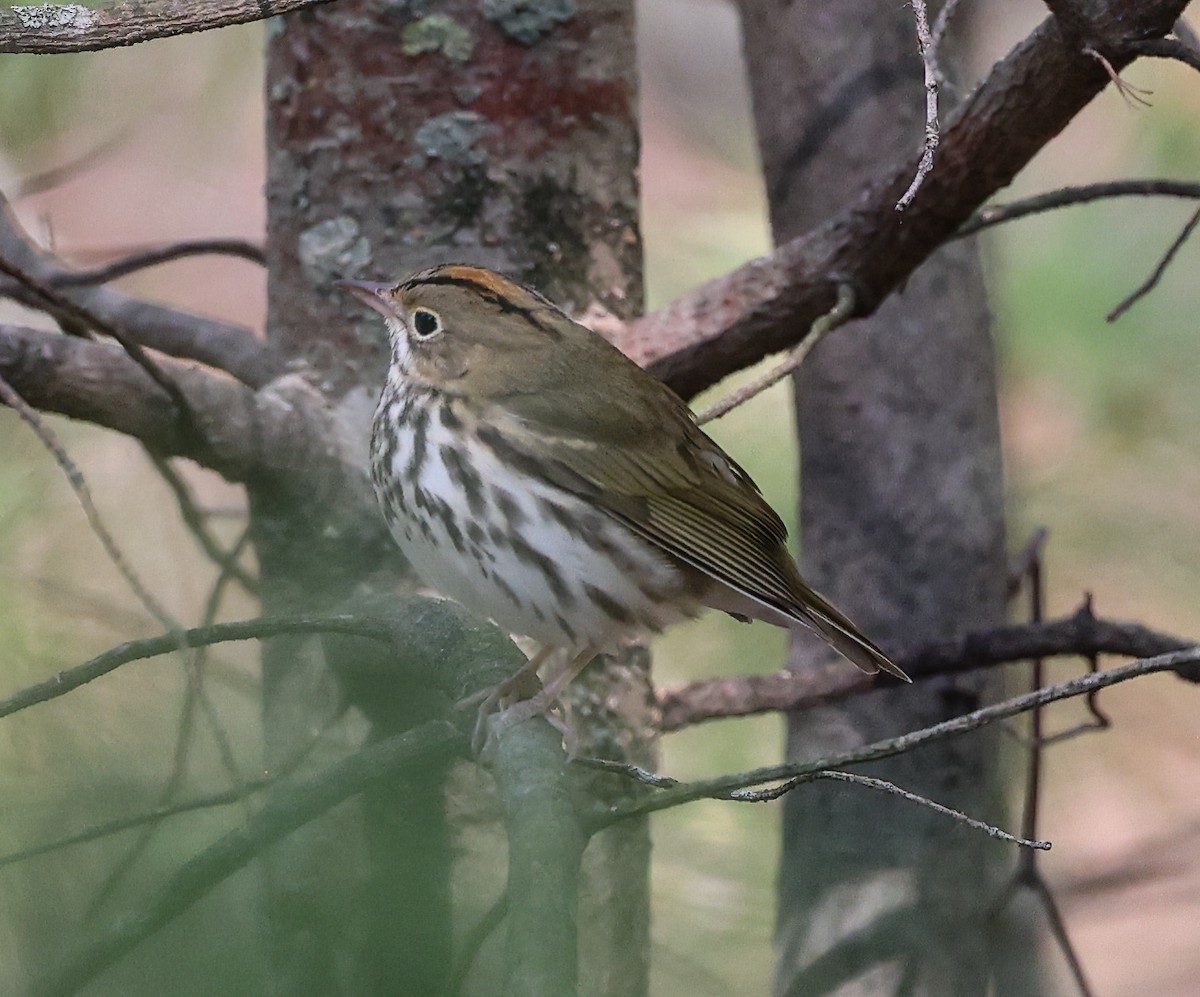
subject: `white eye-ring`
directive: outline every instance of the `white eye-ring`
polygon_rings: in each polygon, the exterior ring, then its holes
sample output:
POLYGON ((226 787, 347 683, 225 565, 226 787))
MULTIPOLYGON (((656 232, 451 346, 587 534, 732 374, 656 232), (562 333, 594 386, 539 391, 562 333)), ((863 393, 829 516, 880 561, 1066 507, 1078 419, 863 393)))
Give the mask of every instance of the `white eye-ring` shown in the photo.
POLYGON ((422 341, 431 339, 442 331, 442 325, 440 317, 436 312, 426 308, 416 308, 412 314, 410 327, 415 338, 422 341))

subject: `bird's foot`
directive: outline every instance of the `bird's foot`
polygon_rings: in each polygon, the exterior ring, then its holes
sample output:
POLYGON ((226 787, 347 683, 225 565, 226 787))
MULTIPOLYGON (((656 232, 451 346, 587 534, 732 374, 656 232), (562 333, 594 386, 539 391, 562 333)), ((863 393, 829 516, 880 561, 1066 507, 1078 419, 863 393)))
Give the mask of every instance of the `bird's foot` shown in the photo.
POLYGON ((562 705, 556 696, 552 697, 547 690, 542 690, 532 697, 511 703, 486 716, 481 713, 477 723, 472 745, 477 757, 481 757, 490 745, 507 730, 535 717, 542 717, 560 734, 569 760, 575 759, 578 746, 577 735, 565 717, 562 705))

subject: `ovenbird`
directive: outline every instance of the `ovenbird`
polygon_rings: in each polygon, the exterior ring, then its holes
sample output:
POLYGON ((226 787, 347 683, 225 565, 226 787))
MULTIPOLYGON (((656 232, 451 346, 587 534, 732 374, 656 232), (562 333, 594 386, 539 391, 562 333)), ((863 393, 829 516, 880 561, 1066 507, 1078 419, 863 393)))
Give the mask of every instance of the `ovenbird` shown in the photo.
POLYGON ((370 459, 374 487, 391 532, 422 581, 510 631, 540 641, 544 651, 530 660, 534 669, 551 647, 570 648, 574 658, 552 695, 598 652, 694 615, 705 606, 783 626, 806 625, 861 669, 907 677, 839 611, 803 581, 786 548, 786 529, 745 471, 699 428, 686 404, 666 386, 537 293, 493 271, 464 265, 443 265, 394 283, 338 282, 385 317, 392 358, 373 424, 370 459))

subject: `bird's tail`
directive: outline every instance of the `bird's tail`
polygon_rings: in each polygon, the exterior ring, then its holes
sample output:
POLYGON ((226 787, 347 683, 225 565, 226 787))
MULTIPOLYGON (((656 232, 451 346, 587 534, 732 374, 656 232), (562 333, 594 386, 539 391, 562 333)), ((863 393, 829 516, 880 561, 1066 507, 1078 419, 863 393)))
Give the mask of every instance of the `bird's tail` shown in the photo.
POLYGON ((809 590, 808 594, 816 598, 806 601, 799 617, 831 646, 858 667, 868 673, 875 673, 882 670, 905 682, 911 682, 910 678, 876 645, 860 632, 848 618, 818 594, 809 590))

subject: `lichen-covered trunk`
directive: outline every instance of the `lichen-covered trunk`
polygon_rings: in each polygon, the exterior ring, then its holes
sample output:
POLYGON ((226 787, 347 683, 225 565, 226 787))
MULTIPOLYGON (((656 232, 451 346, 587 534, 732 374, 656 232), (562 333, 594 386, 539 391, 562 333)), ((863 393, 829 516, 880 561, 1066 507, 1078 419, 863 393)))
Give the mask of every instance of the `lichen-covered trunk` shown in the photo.
MULTIPOLYGON (((940 638, 1003 621, 1005 601, 1003 504, 994 359, 980 268, 974 247, 960 242, 938 252, 870 319, 839 331, 817 349, 794 380, 801 461, 801 549, 804 575, 885 646, 940 638)), ((791 795, 785 808, 777 933, 778 995, 983 995, 997 963, 995 941, 1005 934, 991 916, 1003 867, 1014 859, 1007 847, 934 814, 881 794, 831 784, 791 795)), ((743 28, 774 233, 779 242, 803 232, 853 197, 856 189, 923 140, 924 95, 911 8, 878 0, 747 0, 743 28)), ((810 757, 924 726, 975 707, 997 690, 994 676, 967 675, 873 693, 847 704, 807 711, 789 719, 788 757, 810 757)), ((994 735, 976 734, 870 766, 870 773, 982 818, 999 819, 1003 786, 994 735)), ((828 651, 799 634, 792 647, 792 667, 801 668, 828 651)))
MULTIPOLYGON (((507 271, 578 314, 595 305, 624 318, 641 307, 641 250, 638 230, 636 101, 632 1, 502 3, 455 0, 432 5, 383 0, 346 0, 271 22, 267 76, 269 338, 309 373, 365 462, 367 425, 388 359, 383 327, 330 286, 339 277, 393 278, 440 262, 469 262, 507 271)), ((277 993, 437 993, 449 969, 452 942, 492 900, 504 874, 473 884, 452 870, 442 773, 431 773, 422 785, 386 787, 359 807, 310 826, 281 845, 270 861, 266 905, 277 993)), ((251 493, 267 613, 333 604, 362 589, 388 589, 404 573, 385 533, 348 536, 261 488, 251 493)), ((333 662, 349 683, 330 680, 328 656, 316 642, 276 641, 264 653, 263 689, 267 764, 274 767, 295 754, 346 697, 368 707, 389 696, 385 677, 358 674, 356 660, 333 662)), ((606 910, 589 925, 583 975, 606 979, 605 960, 629 977, 613 994, 644 990, 647 830, 630 827, 611 834, 589 850, 604 892, 617 888, 635 909, 606 910), (640 858, 623 870, 615 866, 632 851, 640 858)), ((384 709, 376 725, 412 722, 411 709, 384 709)), ((450 810, 479 813, 479 803, 458 799, 450 810)), ((619 677, 644 688, 644 669, 619 677)))

